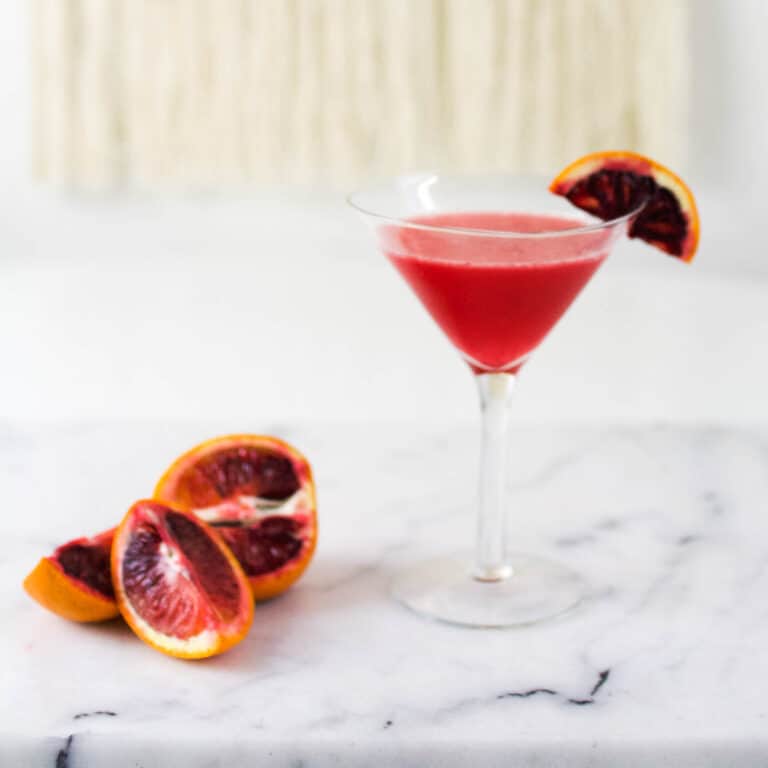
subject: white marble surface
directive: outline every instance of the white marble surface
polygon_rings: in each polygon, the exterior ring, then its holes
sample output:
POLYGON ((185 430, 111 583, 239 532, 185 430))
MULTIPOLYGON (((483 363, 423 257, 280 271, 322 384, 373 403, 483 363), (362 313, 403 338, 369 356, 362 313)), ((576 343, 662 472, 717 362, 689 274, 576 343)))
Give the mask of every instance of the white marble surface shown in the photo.
MULTIPOLYGON (((38 195, 20 199, 0 220, 0 418, 51 421, 130 419, 280 419, 302 424, 319 419, 385 419, 474 423, 476 408, 471 377, 414 297, 376 250, 365 227, 344 205, 342 190, 265 190, 248 198, 130 199, 99 200, 38 195)), ((702 186, 699 198, 704 226, 700 253, 689 267, 637 243, 623 242, 533 357, 521 382, 519 418, 532 423, 646 423, 656 420, 768 426, 768 357, 761 352, 768 337, 768 239, 761 196, 747 202, 702 186)))
POLYGON ((0 765, 4 768, 110 766, 116 768, 279 766, 488 766, 688 768, 762 765, 768 761, 768 613, 765 596, 768 592, 768 436, 764 431, 672 428, 576 429, 520 428, 510 488, 512 546, 560 558, 588 576, 595 589, 590 603, 565 619, 524 630, 475 632, 421 620, 387 599, 387 585, 395 569, 420 557, 463 545, 471 535, 477 439, 474 430, 328 422, 297 430, 282 423, 220 423, 197 426, 4 426, 0 431, 0 485, 3 491, 0 564, 0 765), (233 428, 261 428, 295 441, 314 460, 319 488, 321 539, 315 562, 300 585, 283 598, 259 608, 253 631, 244 643, 223 657, 198 664, 165 658, 138 641, 119 622, 97 628, 72 625, 44 612, 24 595, 19 583, 36 558, 64 539, 110 525, 135 497, 146 494, 167 460, 199 438, 233 428))

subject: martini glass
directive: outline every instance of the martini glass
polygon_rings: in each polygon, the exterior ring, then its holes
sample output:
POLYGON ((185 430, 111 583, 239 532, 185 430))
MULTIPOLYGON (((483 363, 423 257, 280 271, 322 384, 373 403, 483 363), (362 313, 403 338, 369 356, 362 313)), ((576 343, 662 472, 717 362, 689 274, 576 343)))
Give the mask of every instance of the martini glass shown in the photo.
POLYGON ((397 576, 392 588, 396 598, 417 613, 456 624, 480 627, 502 627, 531 624, 562 614, 575 606, 586 596, 586 583, 575 571, 545 558, 507 550, 505 482, 510 401, 519 370, 597 270, 638 211, 608 222, 585 217, 557 196, 503 176, 454 177, 426 174, 401 177, 354 193, 348 200, 370 223, 380 249, 406 281, 475 375, 482 414, 482 441, 476 541, 473 555, 449 555, 424 561, 397 576))

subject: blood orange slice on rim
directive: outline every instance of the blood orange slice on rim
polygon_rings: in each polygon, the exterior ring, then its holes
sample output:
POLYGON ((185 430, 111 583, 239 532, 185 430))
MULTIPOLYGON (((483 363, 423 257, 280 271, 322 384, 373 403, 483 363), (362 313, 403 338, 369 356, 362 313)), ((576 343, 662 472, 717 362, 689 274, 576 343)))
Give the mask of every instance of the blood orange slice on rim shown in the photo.
POLYGON ((253 603, 247 580, 235 558, 216 533, 195 517, 152 500, 135 502, 116 531, 111 558, 112 576, 117 603, 125 620, 142 640, 164 653, 183 658, 203 658, 222 653, 244 638, 253 620, 253 603))
POLYGON ((50 556, 42 558, 37 565, 24 581, 24 589, 42 606, 67 619, 79 622, 97 622, 114 618, 119 615, 109 569, 111 547, 115 530, 111 529, 95 536, 78 538, 58 547, 50 556))
POLYGON ((574 205, 604 220, 621 217, 643 206, 630 225, 629 236, 638 238, 688 263, 693 259, 699 241, 699 217, 694 197, 690 190, 678 176, 660 164, 642 155, 626 151, 607 151, 594 153, 581 158, 565 168, 551 183, 550 191, 565 197, 574 205))
POLYGON ((302 574, 310 562, 316 546, 317 530, 315 491, 310 465, 303 455, 287 443, 269 436, 241 434, 212 439, 197 446, 177 459, 161 478, 155 490, 155 497, 175 507, 192 513, 214 527, 233 552, 248 578, 255 599, 262 600, 277 596, 289 588, 302 574))

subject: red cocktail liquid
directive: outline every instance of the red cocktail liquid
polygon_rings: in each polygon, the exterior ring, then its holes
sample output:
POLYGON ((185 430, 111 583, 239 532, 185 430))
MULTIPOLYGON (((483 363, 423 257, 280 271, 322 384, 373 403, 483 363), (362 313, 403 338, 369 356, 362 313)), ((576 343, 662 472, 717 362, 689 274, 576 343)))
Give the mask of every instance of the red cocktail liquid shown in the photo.
POLYGON ((498 237, 491 232, 544 233, 585 227, 583 221, 561 217, 522 213, 480 213, 473 212, 421 216, 410 221, 423 225, 454 229, 421 229, 410 227, 391 227, 385 240, 387 255, 449 338, 476 372, 499 371, 516 371, 557 322, 608 254, 609 232, 600 230, 541 237, 498 237))

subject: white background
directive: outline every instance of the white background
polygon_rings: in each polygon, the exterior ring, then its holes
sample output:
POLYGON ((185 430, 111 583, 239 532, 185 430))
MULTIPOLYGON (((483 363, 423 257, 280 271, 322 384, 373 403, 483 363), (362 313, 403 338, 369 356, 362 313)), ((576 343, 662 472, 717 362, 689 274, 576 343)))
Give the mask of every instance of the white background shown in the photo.
MULTIPOLYGON (((29 182, 26 143, 28 100, 24 2, 0 3, 0 251, 0 420, 218 419, 255 429, 290 421, 339 419, 466 420, 476 417, 471 377, 404 287, 373 250, 362 225, 345 209, 338 190, 270 190, 239 200, 197 196, 186 200, 81 197, 38 188, 29 182)), ((762 39, 768 23, 768 4, 760 0, 692 0, 694 69, 691 162, 687 173, 700 200, 704 240, 697 262, 690 268, 635 244, 623 245, 537 354, 522 379, 518 411, 522 421, 767 423, 768 243, 763 228, 768 209, 764 190, 768 172, 768 60, 762 39)))

